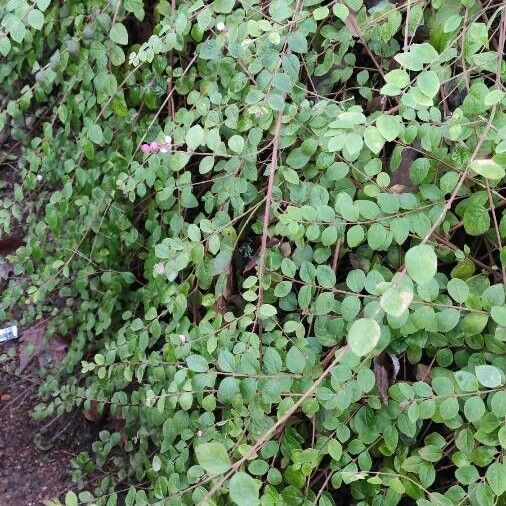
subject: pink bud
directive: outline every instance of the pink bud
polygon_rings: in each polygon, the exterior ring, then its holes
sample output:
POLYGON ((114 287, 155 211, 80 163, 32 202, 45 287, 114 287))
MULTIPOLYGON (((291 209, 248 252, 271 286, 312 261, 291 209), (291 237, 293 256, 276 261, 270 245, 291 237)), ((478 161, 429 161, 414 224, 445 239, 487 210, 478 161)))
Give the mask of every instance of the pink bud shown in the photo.
POLYGON ((151 152, 152 151, 157 151, 159 147, 158 143, 156 142, 152 142, 150 145, 151 152))
POLYGON ((142 144, 140 148, 143 153, 150 153, 151 151, 150 145, 148 144, 142 144))

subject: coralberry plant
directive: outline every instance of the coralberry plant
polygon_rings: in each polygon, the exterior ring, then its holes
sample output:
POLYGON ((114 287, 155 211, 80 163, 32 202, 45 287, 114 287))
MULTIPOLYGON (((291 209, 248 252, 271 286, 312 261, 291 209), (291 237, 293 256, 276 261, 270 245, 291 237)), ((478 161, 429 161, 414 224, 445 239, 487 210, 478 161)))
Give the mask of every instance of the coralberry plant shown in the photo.
POLYGON ((75 410, 93 411, 102 431, 91 452, 74 460, 75 490, 66 493, 65 504, 187 505, 454 505, 491 506, 504 500, 506 489, 506 348, 504 183, 506 162, 505 67, 506 9, 496 0, 408 0, 404 2, 349 0, 147 0, 6 0, 0 7, 0 130, 2 171, 12 171, 2 184, 1 234, 23 229, 24 242, 12 259, 14 268, 1 295, 0 315, 22 327, 44 322, 47 340, 64 335, 71 342, 66 358, 46 375, 35 417, 56 417, 75 410))

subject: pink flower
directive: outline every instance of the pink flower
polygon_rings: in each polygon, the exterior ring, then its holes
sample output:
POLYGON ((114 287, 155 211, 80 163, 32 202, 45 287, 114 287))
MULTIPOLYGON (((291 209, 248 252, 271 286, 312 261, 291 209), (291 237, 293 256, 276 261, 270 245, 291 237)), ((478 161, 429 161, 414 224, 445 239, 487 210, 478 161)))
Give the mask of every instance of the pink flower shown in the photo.
POLYGON ((142 144, 140 148, 141 151, 146 154, 151 153, 166 153, 170 152, 172 147, 171 143, 172 141, 170 136, 165 136, 165 142, 161 143, 156 142, 156 141, 149 143, 142 144))

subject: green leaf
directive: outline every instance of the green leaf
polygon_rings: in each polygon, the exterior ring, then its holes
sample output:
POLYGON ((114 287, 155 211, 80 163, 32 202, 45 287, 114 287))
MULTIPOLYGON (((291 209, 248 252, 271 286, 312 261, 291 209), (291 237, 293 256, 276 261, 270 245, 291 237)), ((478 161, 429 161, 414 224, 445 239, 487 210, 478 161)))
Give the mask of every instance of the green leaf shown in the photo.
POLYGON ((226 449, 220 442, 209 442, 207 443, 199 444, 195 449, 196 458, 200 466, 202 466, 207 473, 211 475, 215 475, 224 473, 230 468, 231 462, 226 449))
POLYGON ((491 316, 494 321, 498 324, 502 326, 506 327, 506 308, 503 304, 502 306, 493 306, 491 309, 491 316))
POLYGON ((471 313, 465 316, 462 321, 462 327, 464 331, 467 335, 475 335, 481 333, 486 326, 489 318, 487 314, 471 313))
POLYGON ((475 375, 469 372, 461 370, 454 373, 456 381, 460 389, 465 392, 472 392, 478 390, 479 386, 477 379, 475 375))
POLYGON ((258 310, 258 314, 260 318, 265 319, 275 316, 277 314, 277 310, 276 309, 273 305, 269 304, 262 304, 258 310))
POLYGON ((324 6, 326 7, 320 7, 316 8, 313 12, 313 18, 317 21, 324 19, 329 16, 329 11, 328 7, 324 6))
POLYGON ((485 234, 490 229, 490 220, 489 211, 478 202, 472 202, 467 207, 464 214, 464 229, 469 235, 476 236, 485 234))
POLYGON ((282 0, 274 0, 269 3, 269 13, 273 20, 279 23, 281 23, 292 16, 292 9, 290 5, 286 1, 282 0))
POLYGON ((471 465, 465 465, 458 468, 455 472, 455 476, 459 482, 463 485, 469 485, 477 481, 480 477, 478 472, 475 466, 471 465))
POLYGON ((506 425, 502 427, 501 427, 498 432, 498 438, 500 445, 504 448, 506 448, 506 425))
POLYGON ((324 247, 325 246, 330 246, 334 245, 337 241, 337 228, 334 226, 330 226, 325 228, 321 235, 321 241, 324 247))
POLYGON ((259 494, 260 486, 260 482, 254 479, 245 472, 237 472, 232 477, 229 483, 229 495, 233 503, 239 506, 258 506, 260 503, 259 494))
POLYGON ((454 418, 458 415, 459 409, 459 404, 457 399, 453 397, 445 399, 441 402, 440 407, 440 413, 443 420, 450 420, 454 418))
POLYGON ((410 83, 410 79, 409 75, 405 70, 401 69, 395 69, 385 74, 385 81, 389 84, 393 85, 397 88, 402 89, 406 87, 410 83))
POLYGON ((335 16, 345 22, 349 15, 349 9, 342 3, 335 3, 332 9, 335 16))
POLYGON ((420 73, 417 77, 417 85, 421 92, 428 97, 432 99, 439 92, 440 82, 437 74, 433 71, 425 71, 420 73))
POLYGON ((476 422, 480 420, 484 416, 486 409, 485 405, 483 401, 480 396, 475 396, 467 399, 464 404, 464 413, 467 419, 471 422, 476 422))
POLYGON ((461 15, 456 15, 456 14, 448 17, 444 25, 443 29, 444 33, 449 33, 454 31, 459 27, 461 22, 463 18, 461 15))
POLYGON ((373 153, 378 154, 384 146, 385 140, 378 130, 375 126, 370 126, 365 129, 364 135, 364 141, 366 145, 373 153))
POLYGON ((486 475, 486 480, 492 490, 496 496, 500 496, 506 492, 506 462, 494 462, 487 468, 486 475))
POLYGON ((120 23, 115 23, 111 28, 109 35, 110 39, 117 44, 124 45, 128 44, 128 33, 124 25, 120 23))
MULTIPOLYGON (((3 35, 0 35, 0 54, 5 57, 9 54, 11 48, 11 44, 10 40, 7 36, 3 35)), ((3 125, 2 128, 3 130, 3 125)))
POLYGON ((194 354, 187 357, 186 362, 190 371, 201 373, 206 372, 209 368, 207 360, 203 357, 199 355, 194 354))
POLYGON ((413 299, 413 289, 406 283, 401 283, 399 286, 393 283, 381 296, 380 303, 381 308, 388 314, 395 317, 399 317, 407 310, 413 299))
POLYGON ((372 352, 379 342, 381 331, 380 327, 376 321, 370 318, 361 318, 353 323, 348 333, 348 341, 351 351, 358 356, 364 356, 372 352))
POLYGON ((359 245, 365 238, 364 228, 360 225, 355 225, 348 230, 347 235, 347 241, 349 248, 353 248, 359 245))
POLYGON ((10 12, 4 18, 2 23, 8 30, 11 37, 15 42, 20 43, 22 42, 25 36, 27 31, 25 26, 23 22, 10 12))
POLYGON ((286 159, 287 164, 294 169, 300 169, 304 167, 308 162, 311 156, 304 154, 301 148, 296 148, 290 152, 286 159))
POLYGON ((424 284, 430 281, 436 273, 437 269, 437 257, 432 247, 427 245, 418 245, 409 249, 405 256, 405 262, 407 271, 410 277, 416 282, 420 284, 424 284))
POLYGON ((265 348, 263 359, 263 363, 265 370, 268 374, 273 374, 277 373, 282 370, 283 363, 281 358, 277 350, 271 347, 265 348))
POLYGON ((157 455, 155 455, 152 460, 152 468, 154 472, 158 472, 160 471, 162 466, 162 462, 159 456, 157 455))
POLYGON ((95 144, 99 145, 103 144, 104 141, 102 129, 100 125, 98 124, 93 124, 88 127, 88 138, 95 144))
POLYGON ((342 447, 341 443, 337 440, 336 439, 332 439, 328 441, 327 449, 329 454, 332 458, 333 460, 337 462, 341 459, 342 453, 342 447))
POLYGON ((316 275, 319 285, 325 288, 334 288, 336 283, 336 275, 334 271, 330 267, 326 265, 319 265, 316 270, 316 275))
POLYGON ((46 10, 49 5, 51 1, 52 0, 36 0, 36 4, 39 10, 40 10, 43 12, 46 10))
POLYGON ((286 365, 289 371, 295 374, 299 374, 302 373, 306 365, 306 358, 300 349, 296 346, 292 346, 288 352, 286 356, 286 365))
POLYGON ((504 178, 506 174, 505 169, 498 164, 492 159, 479 159, 473 161, 470 166, 472 170, 486 178, 494 180, 498 180, 504 178))
POLYGON ((214 0, 212 6, 214 12, 226 14, 231 13, 235 4, 235 0, 214 0))
POLYGON ((448 292, 453 299, 457 302, 464 303, 469 295, 470 290, 466 282, 458 278, 453 278, 448 282, 447 287, 448 292))
POLYGON ((127 11, 134 13, 135 17, 140 21, 143 21, 145 14, 143 6, 143 0, 125 0, 123 5, 127 11))
POLYGON ((502 385, 503 381, 501 371, 497 367, 489 365, 477 365, 475 369, 476 376, 480 384, 488 388, 495 388, 502 385))
POLYGON ((205 137, 203 128, 199 125, 195 125, 188 129, 185 136, 185 140, 187 145, 189 149, 194 150, 198 147, 204 143, 204 137, 205 137))
POLYGON ((381 135, 388 141, 392 141, 396 139, 400 134, 402 125, 399 116, 383 115, 376 118, 376 125, 381 135))
POLYGON ((31 9, 26 18, 28 24, 33 28, 40 30, 42 29, 44 22, 44 15, 40 10, 36 9, 31 9))
POLYGON ((292 52, 297 53, 307 53, 308 49, 307 41, 305 35, 299 30, 288 35, 287 39, 288 45, 292 52))
POLYGON ((236 153, 239 154, 243 151, 245 143, 243 137, 242 137, 238 135, 234 135, 229 139, 228 144, 230 149, 236 153))
POLYGON ((497 89, 493 89, 495 90, 491 90, 485 95, 484 100, 484 104, 488 107, 490 107, 499 103, 504 99, 505 95, 504 91, 497 89))
POLYGON ((290 293, 292 289, 292 282, 284 280, 277 284, 274 290, 274 295, 277 297, 284 297, 290 293))
POLYGON ((212 39, 204 42, 199 45, 199 55, 201 59, 215 61, 219 60, 222 56, 222 51, 216 40, 212 39))
POLYGON ((68 491, 65 496, 65 506, 78 506, 79 502, 77 497, 75 493, 72 491, 68 491))

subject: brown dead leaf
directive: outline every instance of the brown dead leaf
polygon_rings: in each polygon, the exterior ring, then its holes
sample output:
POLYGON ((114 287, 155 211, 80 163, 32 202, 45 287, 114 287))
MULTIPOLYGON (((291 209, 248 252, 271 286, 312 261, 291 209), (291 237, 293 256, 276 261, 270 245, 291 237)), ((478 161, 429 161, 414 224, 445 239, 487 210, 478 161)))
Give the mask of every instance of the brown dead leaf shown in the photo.
POLYGON ((289 242, 281 242, 279 246, 279 249, 281 253, 284 257, 290 257, 292 250, 291 246, 289 242))
POLYGON ((225 314, 229 302, 234 290, 234 286, 233 271, 232 262, 230 262, 226 268, 227 281, 225 289, 221 295, 217 298, 214 305, 214 309, 221 314, 225 314))
POLYGON ((23 241, 22 237, 16 236, 8 236, 0 239, 0 255, 5 256, 14 253, 19 247, 23 245, 23 241))
MULTIPOLYGON (((245 265, 242 270, 242 274, 246 274, 248 272, 252 270, 257 266, 260 256, 260 245, 259 245, 254 255, 251 256, 248 261, 245 265)), ((285 243, 281 244, 280 238, 272 238, 267 241, 266 247, 270 247, 275 246, 279 246, 282 253, 286 257, 285 252, 288 251, 287 248, 288 247, 290 252, 291 250, 289 243, 285 243)))
POLYGON ((256 267, 258 260, 258 255, 256 254, 252 257, 251 257, 245 265, 242 271, 242 274, 245 274, 252 270, 256 267))
POLYGON ((20 370, 22 371, 26 368, 33 358, 38 357, 43 350, 44 344, 43 339, 47 326, 47 321, 42 321, 23 331, 20 338, 19 359, 20 370))
POLYGON ((9 263, 1 259, 0 260, 0 279, 7 279, 9 275, 13 270, 13 266, 9 263))
POLYGON ((391 193, 399 193, 410 192, 416 189, 418 187, 411 180, 411 175, 410 170, 412 165, 418 154, 418 144, 415 149, 409 146, 402 149, 399 165, 396 169, 390 172, 391 193))
POLYGON ((66 355, 68 349, 69 343, 67 339, 61 336, 57 335, 52 338, 49 342, 47 348, 50 356, 54 362, 60 362, 66 355))
POLYGON ((388 389, 390 385, 389 374, 387 363, 387 357, 386 353, 381 353, 380 355, 374 358, 374 373, 376 381, 376 386, 378 390, 380 398, 385 405, 388 404, 388 389))
POLYGON ((124 444, 126 443, 127 439, 127 433, 125 427, 126 424, 124 419, 120 416, 109 416, 107 420, 107 425, 116 432, 120 433, 120 439, 119 444, 121 448, 124 448, 124 444))
POLYGON ((390 187, 390 192, 394 194, 400 194, 405 193, 410 190, 409 189, 407 186, 400 184, 395 184, 390 187))
POLYGON ((96 423, 102 420, 103 419, 103 415, 99 412, 98 406, 98 402, 94 400, 92 400, 90 404, 90 408, 88 409, 83 409, 82 411, 83 415, 88 421, 96 423))
POLYGON ((23 331, 20 339, 19 358, 21 371, 25 369, 31 361, 35 358, 37 359, 40 367, 47 367, 51 362, 56 363, 61 362, 65 356, 70 342, 70 338, 57 335, 52 337, 48 340, 44 338, 46 331, 48 322, 46 319, 23 331))
POLYGON ((388 404, 388 390, 391 385, 395 383, 399 370, 399 361, 397 357, 386 352, 382 352, 381 354, 374 358, 374 373, 379 394, 379 395, 384 405, 388 404))
POLYGON ((415 375, 417 381, 423 381, 428 383, 430 382, 431 366, 420 363, 418 365, 417 363, 415 375))

